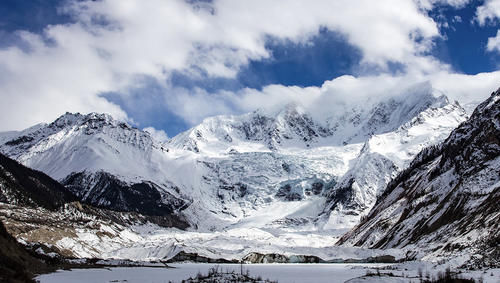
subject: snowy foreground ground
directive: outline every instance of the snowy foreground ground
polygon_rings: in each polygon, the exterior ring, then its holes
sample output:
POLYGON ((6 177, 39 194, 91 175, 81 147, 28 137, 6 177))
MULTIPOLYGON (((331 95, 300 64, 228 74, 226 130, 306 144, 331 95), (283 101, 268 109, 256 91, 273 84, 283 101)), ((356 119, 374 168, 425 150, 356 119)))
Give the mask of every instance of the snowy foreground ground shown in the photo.
MULTIPOLYGON (((395 266, 388 264, 259 264, 243 265, 244 271, 248 270, 251 276, 259 276, 265 279, 276 280, 281 283, 302 283, 347 282, 351 283, 362 282, 420 282, 417 269, 421 268, 424 276, 428 273, 432 276, 445 270, 445 266, 435 267, 418 263, 406 263, 395 266), (382 277, 362 277, 370 273, 377 273, 377 268, 382 277), (384 273, 391 273, 399 277, 382 276, 384 273)), ((36 278, 42 283, 48 282, 55 283, 91 283, 116 282, 139 283, 157 283, 180 282, 190 277, 195 277, 198 272, 206 274, 213 264, 184 263, 170 265, 176 268, 156 268, 146 267, 124 268, 94 269, 77 269, 66 271, 59 271, 55 273, 43 275, 36 278)), ((500 282, 500 269, 485 271, 469 271, 462 274, 463 278, 473 278, 478 279, 482 278, 483 282, 490 282, 495 283, 500 282)), ((236 264, 219 264, 219 270, 240 272, 241 266, 236 264)))

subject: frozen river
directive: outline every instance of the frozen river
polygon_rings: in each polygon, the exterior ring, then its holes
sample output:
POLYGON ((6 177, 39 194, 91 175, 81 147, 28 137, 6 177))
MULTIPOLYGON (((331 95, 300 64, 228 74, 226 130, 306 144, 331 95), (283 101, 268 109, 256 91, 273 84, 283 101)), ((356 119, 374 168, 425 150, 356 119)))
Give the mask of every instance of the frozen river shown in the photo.
MULTIPOLYGON (((179 282, 192 276, 193 278, 199 272, 206 274, 210 268, 216 266, 213 264, 186 263, 182 264, 171 264, 172 268, 128 267, 104 269, 77 269, 66 271, 60 271, 50 274, 42 275, 36 278, 42 283, 69 283, 73 282, 90 283, 124 282, 131 283, 158 283, 179 282)), ((245 270, 248 269, 251 276, 260 276, 264 279, 276 280, 280 283, 304 283, 343 282, 349 279, 365 275, 368 267, 372 269, 381 266, 385 264, 252 264, 250 265, 244 265, 245 270)), ((234 264, 219 264, 219 269, 240 272, 240 265, 234 264)))

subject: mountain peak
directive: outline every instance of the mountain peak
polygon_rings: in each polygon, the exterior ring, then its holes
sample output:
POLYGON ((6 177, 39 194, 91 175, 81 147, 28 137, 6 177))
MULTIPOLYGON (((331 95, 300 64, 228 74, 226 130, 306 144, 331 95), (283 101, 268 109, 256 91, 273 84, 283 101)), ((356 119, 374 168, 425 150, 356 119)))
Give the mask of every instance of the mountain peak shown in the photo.
POLYGON ((109 114, 92 112, 87 114, 75 113, 67 112, 62 115, 53 122, 49 124, 49 127, 56 128, 63 128, 68 126, 83 125, 89 126, 93 128, 103 127, 101 126, 108 125, 119 126, 123 128, 132 128, 127 123, 116 120, 109 114))
POLYGON ((93 113, 84 114, 67 112, 48 125, 42 125, 28 129, 10 137, 0 144, 0 151, 28 166, 41 169, 52 177, 59 179, 74 171, 81 171, 91 167, 102 158, 110 159, 106 162, 108 170, 114 170, 122 165, 117 163, 116 156, 122 153, 130 153, 148 155, 154 143, 149 133, 140 130, 132 127, 126 123, 113 119, 109 114, 93 113), (72 164, 73 168, 69 166, 54 166, 59 162, 72 164), (44 158, 53 161, 45 163, 44 158))
MULTIPOLYGON (((444 108, 450 105, 448 98, 442 93, 435 89, 428 83, 423 83, 408 89, 399 95, 382 98, 372 98, 365 104, 356 104, 352 103, 336 111, 332 107, 331 118, 326 118, 310 113, 306 108, 295 102, 285 104, 277 111, 269 111, 262 109, 238 116, 217 116, 205 119, 201 124, 173 138, 171 142, 172 146, 199 152, 206 150, 221 153, 226 152, 236 144, 249 142, 260 148, 265 148, 269 150, 277 150, 284 147, 307 148, 317 144, 341 145, 365 142, 370 136, 394 131, 414 119, 428 109, 444 108)), ((449 106, 451 112, 455 109, 449 106)), ((425 120, 424 116, 419 120, 425 120)))

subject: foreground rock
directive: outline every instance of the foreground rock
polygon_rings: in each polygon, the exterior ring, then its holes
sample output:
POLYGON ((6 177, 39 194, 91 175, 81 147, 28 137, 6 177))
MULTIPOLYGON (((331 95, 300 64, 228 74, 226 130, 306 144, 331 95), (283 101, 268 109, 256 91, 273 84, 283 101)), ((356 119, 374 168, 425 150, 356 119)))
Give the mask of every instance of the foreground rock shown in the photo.
POLYGON ((51 270, 44 262, 37 258, 36 258, 21 246, 7 231, 2 223, 0 221, 0 282, 9 282, 13 283, 22 282, 36 282, 32 279, 35 274, 51 270))

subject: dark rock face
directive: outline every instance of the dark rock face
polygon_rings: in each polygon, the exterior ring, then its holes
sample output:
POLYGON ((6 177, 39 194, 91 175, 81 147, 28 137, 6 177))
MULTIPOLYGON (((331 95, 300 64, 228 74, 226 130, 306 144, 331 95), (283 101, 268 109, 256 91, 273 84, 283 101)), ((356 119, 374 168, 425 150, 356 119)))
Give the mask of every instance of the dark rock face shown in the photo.
POLYGON ((451 134, 444 143, 441 161, 433 174, 438 175, 452 168, 460 175, 465 177, 475 174, 482 169, 482 165, 498 157, 500 153, 500 131, 499 127, 500 115, 500 90, 495 93, 489 99, 478 106, 474 111, 468 122, 462 124, 454 131, 451 134))
POLYGON ((11 140, 5 143, 6 145, 13 146, 18 145, 23 143, 27 143, 33 141, 34 138, 29 136, 21 136, 21 137, 11 140))
POLYGON ((416 157, 408 168, 402 172, 390 183, 368 216, 354 229, 342 237, 339 243, 376 248, 386 248, 416 246, 435 252, 451 253, 463 250, 468 250, 481 256, 482 262, 492 266, 498 266, 500 262, 498 255, 498 244, 485 247, 483 243, 497 243, 500 236, 500 224, 498 220, 500 212, 500 89, 487 100, 478 106, 468 121, 463 123, 440 145, 425 149, 416 157), (376 238, 375 234, 382 235, 376 238))
POLYGON ((385 255, 375 257, 371 257, 363 259, 342 259, 324 260, 320 257, 309 255, 293 255, 287 256, 280 254, 273 253, 265 254, 253 252, 243 257, 242 261, 249 263, 392 263, 396 262, 395 256, 385 255))
POLYGON ((187 227, 185 221, 177 213, 187 207, 189 203, 182 199, 178 198, 164 190, 152 182, 144 182, 132 184, 127 184, 111 174, 104 172, 99 172, 92 174, 84 172, 73 173, 61 182, 83 202, 96 207, 127 212, 135 212, 149 216, 157 217, 159 221, 167 221, 164 224, 172 223, 176 227, 183 228, 187 227))
POLYGON ((292 191, 292 187, 290 184, 286 184, 278 189, 278 192, 276 193, 276 197, 283 198, 284 200, 291 201, 299 201, 303 199, 303 197, 301 194, 292 191))
POLYGON ((316 182, 312 184, 311 190, 314 195, 318 195, 322 193, 324 185, 324 184, 320 182, 316 182))
POLYGON ((306 188, 303 193, 307 196, 316 195, 320 195, 323 191, 324 186, 325 188, 325 184, 322 182, 316 182, 312 183, 310 188, 306 188))
POLYGON ((287 256, 279 254, 273 253, 267 254, 255 253, 256 252, 246 255, 242 260, 243 262, 254 263, 321 263, 326 262, 320 258, 316 256, 302 255, 297 255, 287 256))
MULTIPOLYGON (((150 221, 164 227, 175 227, 184 229, 190 226, 181 215, 175 213, 187 207, 188 203, 165 192, 160 193, 155 184, 145 182, 129 186, 110 175, 103 172, 93 189, 103 193, 84 195, 83 188, 88 183, 83 174, 74 174, 67 178, 68 188, 43 173, 35 170, 30 169, 5 156, 0 153, 0 202, 21 206, 36 208, 41 207, 51 210, 56 210, 65 204, 79 200, 97 207, 120 211, 141 213, 150 221)), ((91 207, 87 208, 92 210, 94 215, 102 214, 108 218, 112 215, 91 207)), ((120 223, 120 218, 109 218, 115 222, 120 223)))
POLYGON ((316 179, 309 180, 308 185, 302 185, 300 181, 295 180, 282 182, 276 192, 275 197, 279 198, 285 201, 300 201, 308 197, 318 196, 322 194, 325 190, 330 188, 335 183, 334 179, 327 183, 320 179, 316 179))
POLYGON ((236 260, 227 260, 222 258, 216 259, 211 258, 199 255, 200 254, 194 253, 190 253, 182 251, 181 251, 174 256, 166 261, 167 263, 178 262, 184 262, 186 261, 204 263, 238 263, 238 261, 236 260))
POLYGON ((35 207, 42 207, 53 210, 68 202, 75 201, 76 197, 67 189, 59 183, 43 173, 35 170, 30 169, 7 157, 0 153, 0 201, 7 203, 35 207))
POLYGON ((223 184, 219 186, 220 189, 236 194, 237 196, 241 198, 247 195, 249 189, 247 185, 243 183, 239 182, 238 182, 234 184, 229 184, 225 182, 223 182, 223 184))
POLYGON ((356 203, 356 201, 354 195, 354 191, 352 188, 353 182, 354 184, 354 179, 350 179, 344 186, 341 186, 332 191, 329 195, 329 199, 331 202, 331 209, 337 208, 336 207, 340 204, 342 204, 344 208, 351 209, 355 209, 360 208, 361 204, 356 203))
POLYGON ((34 274, 47 269, 47 266, 41 261, 35 258, 22 247, 6 230, 2 222, 0 222, 0 282, 5 282, 18 283, 25 282, 36 282, 32 279, 34 274))

